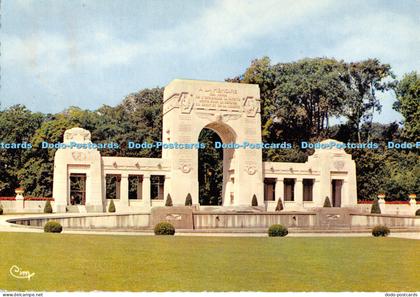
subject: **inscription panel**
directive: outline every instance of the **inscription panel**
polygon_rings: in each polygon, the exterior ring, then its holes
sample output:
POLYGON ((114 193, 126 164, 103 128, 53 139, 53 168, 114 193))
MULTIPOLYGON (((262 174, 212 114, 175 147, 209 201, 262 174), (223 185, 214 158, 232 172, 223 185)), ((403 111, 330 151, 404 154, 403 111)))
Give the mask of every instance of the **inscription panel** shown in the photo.
POLYGON ((243 99, 238 95, 238 90, 231 88, 207 87, 209 88, 201 88, 196 92, 195 97, 195 109, 212 109, 217 110, 236 111, 240 111, 242 105, 243 99))

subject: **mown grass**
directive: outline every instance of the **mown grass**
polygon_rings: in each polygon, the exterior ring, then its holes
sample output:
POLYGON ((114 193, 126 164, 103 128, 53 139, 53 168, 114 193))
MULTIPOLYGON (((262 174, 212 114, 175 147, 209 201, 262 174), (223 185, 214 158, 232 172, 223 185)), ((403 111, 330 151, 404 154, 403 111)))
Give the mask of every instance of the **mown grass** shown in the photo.
POLYGON ((420 291, 420 241, 391 238, 329 238, 250 238, 194 237, 118 236, 24 233, 0 233, 0 289, 11 290, 74 291, 90 291, 94 290, 113 291, 420 291), (36 274, 30 281, 15 279, 8 273, 12 264, 36 274))

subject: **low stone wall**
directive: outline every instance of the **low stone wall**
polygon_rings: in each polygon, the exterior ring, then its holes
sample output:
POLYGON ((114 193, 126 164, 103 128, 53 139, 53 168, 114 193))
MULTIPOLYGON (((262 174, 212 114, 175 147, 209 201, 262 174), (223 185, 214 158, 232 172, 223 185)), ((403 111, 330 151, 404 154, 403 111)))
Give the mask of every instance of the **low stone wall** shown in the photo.
MULTIPOLYGON (((0 204, 5 214, 10 213, 43 213, 46 202, 45 200, 0 200, 0 204)), ((54 201, 51 201, 51 204, 53 208, 54 206, 54 201)))
MULTIPOLYGON (((396 203, 386 202, 384 203, 380 203, 380 207, 381 211, 382 214, 403 215, 414 216, 416 211, 420 208, 420 204, 416 204, 402 203, 396 203)), ((372 206, 371 202, 370 204, 365 203, 367 204, 358 204, 357 207, 360 211, 368 213, 370 213, 370 211, 372 206)))
POLYGON ((416 216, 398 216, 394 215, 374 214, 350 214, 351 220, 351 227, 373 227, 377 225, 385 225, 389 227, 402 227, 406 228, 416 227, 420 228, 420 216, 414 217, 416 216))
POLYGON ((63 215, 59 216, 33 217, 18 219, 11 219, 7 222, 24 225, 39 227, 43 227, 45 223, 52 220, 57 221, 65 228, 80 229, 127 229, 125 228, 134 229, 147 229, 150 224, 150 213, 137 213, 135 214, 100 214, 96 215, 88 214, 90 215, 67 216, 63 215))
POLYGON ((274 212, 252 213, 232 213, 196 212, 193 214, 194 226, 195 229, 233 228, 231 229, 244 228, 267 228, 273 224, 281 224, 290 227, 296 227, 309 228, 314 227, 316 220, 316 214, 308 212, 274 212))
POLYGON ((24 218, 9 219, 7 222, 30 226, 43 227, 47 221, 54 220, 58 221, 64 228, 77 229, 153 229, 154 225, 161 221, 170 221, 177 229, 213 230, 239 230, 254 229, 263 230, 274 224, 280 224, 296 230, 327 230, 332 232, 349 231, 355 230, 366 231, 377 225, 385 225, 392 228, 416 231, 420 230, 420 216, 403 216, 380 214, 372 214, 354 213, 352 209, 329 208, 320 208, 313 212, 251 212, 247 213, 221 212, 209 212, 197 211, 187 207, 160 207, 149 213, 101 214, 76 214, 36 216, 24 218))

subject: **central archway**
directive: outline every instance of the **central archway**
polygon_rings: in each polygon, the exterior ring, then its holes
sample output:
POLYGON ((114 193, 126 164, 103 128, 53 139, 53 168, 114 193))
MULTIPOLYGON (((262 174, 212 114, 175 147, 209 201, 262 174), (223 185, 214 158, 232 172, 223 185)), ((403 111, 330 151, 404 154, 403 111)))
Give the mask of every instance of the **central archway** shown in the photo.
POLYGON ((222 142, 220 137, 217 133, 210 129, 204 127, 199 136, 199 143, 205 144, 205 148, 199 150, 198 155, 198 170, 199 192, 199 205, 221 206, 223 201, 222 197, 223 175, 223 150, 215 147, 216 142, 222 142))
POLYGON ((220 148, 223 152, 223 176, 221 200, 223 206, 251 206, 253 195, 257 197, 259 205, 263 205, 263 182, 262 149, 248 149, 242 144, 247 143, 261 143, 261 127, 259 89, 257 85, 202 81, 180 80, 174 80, 165 88, 164 95, 162 140, 164 145, 162 149, 162 158, 168 162, 170 174, 165 175, 165 194, 171 194, 174 205, 185 205, 187 197, 191 197, 193 205, 200 205, 199 190, 199 147, 195 146, 191 149, 186 149, 173 147, 174 144, 197 144, 202 129, 209 129, 217 133, 223 144, 239 144, 238 148, 220 148))
POLYGON ((236 136, 233 130, 225 123, 216 121, 207 125, 202 129, 198 138, 199 142, 205 144, 205 148, 199 150, 198 157, 199 204, 202 205, 209 205, 214 206, 229 205, 233 204, 234 198, 234 191, 233 187, 235 170, 232 165, 234 157, 234 149, 216 147, 216 143, 233 144, 236 140, 236 136))

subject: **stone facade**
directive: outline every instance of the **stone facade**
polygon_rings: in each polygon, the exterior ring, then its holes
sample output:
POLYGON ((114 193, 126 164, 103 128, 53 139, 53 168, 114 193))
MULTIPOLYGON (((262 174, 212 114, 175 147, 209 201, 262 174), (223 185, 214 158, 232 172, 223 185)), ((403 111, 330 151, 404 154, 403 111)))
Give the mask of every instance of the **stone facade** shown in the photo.
MULTIPOLYGON (((97 149, 75 148, 58 149, 55 156, 53 194, 56 212, 76 211, 81 212, 106 212, 109 201, 106 196, 107 176, 115 176, 115 204, 118 212, 133 211, 149 211, 154 206, 163 206, 168 193, 172 196, 173 205, 184 205, 186 197, 190 193, 194 205, 199 205, 198 165, 198 149, 176 149, 165 147, 175 143, 182 144, 197 143, 200 132, 205 128, 215 131, 220 137, 224 144, 262 143, 259 90, 258 85, 186 80, 174 80, 165 88, 163 105, 162 158, 102 157, 97 149), (83 191, 72 191, 71 177, 81 180, 83 191), (132 176, 137 185, 137 195, 129 197, 129 182, 133 181, 132 176), (152 184, 151 179, 159 175, 165 182, 152 184)), ((344 207, 357 205, 355 162, 343 149, 317 149, 306 163, 262 162, 262 149, 238 148, 223 148, 223 186, 222 193, 223 207, 237 209, 251 206, 252 196, 256 196, 260 207, 265 206, 266 210, 273 211, 280 198, 286 210, 303 210, 322 206, 326 197, 332 200, 333 206, 344 207)), ((80 128, 71 128, 64 133, 64 143, 90 143, 90 132, 80 128)), ((339 143, 333 140, 326 140, 321 143, 339 143)))

